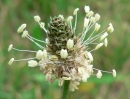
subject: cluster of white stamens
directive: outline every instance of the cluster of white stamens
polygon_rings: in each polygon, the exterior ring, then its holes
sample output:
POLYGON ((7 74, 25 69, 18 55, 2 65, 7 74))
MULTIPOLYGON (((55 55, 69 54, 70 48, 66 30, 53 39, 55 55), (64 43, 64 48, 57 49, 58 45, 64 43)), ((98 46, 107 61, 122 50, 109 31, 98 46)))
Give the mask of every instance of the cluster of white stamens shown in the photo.
MULTIPOLYGON (((96 44, 96 46, 95 48, 85 52, 87 54, 85 54, 87 59, 82 62, 84 63, 82 63, 84 66, 87 65, 86 67, 80 67, 76 68, 79 70, 74 69, 68 70, 70 73, 70 74, 67 78, 66 76, 61 78, 59 78, 59 86, 62 86, 65 79, 66 80, 71 80, 70 86, 70 90, 73 91, 76 89, 78 89, 77 86, 80 83, 77 81, 81 81, 86 82, 89 77, 93 74, 93 70, 94 70, 98 71, 96 75, 98 79, 102 77, 102 72, 111 73, 112 73, 113 77, 116 77, 116 72, 113 68, 112 72, 104 71, 95 68, 94 69, 92 64, 93 62, 93 57, 91 53, 91 52, 101 48, 104 44, 106 48, 108 44, 107 36, 114 31, 114 29, 111 23, 110 23, 108 28, 105 30, 93 36, 94 33, 99 31, 101 25, 96 22, 100 19, 100 15, 99 14, 95 14, 94 16, 94 12, 90 10, 89 6, 85 6, 84 8, 86 15, 84 19, 83 29, 82 34, 78 40, 82 42, 83 46, 88 46, 92 44, 96 44), (85 39, 86 35, 88 32, 95 24, 95 26, 93 31, 87 39, 85 39), (77 73, 77 70, 78 72, 78 76, 80 77, 79 79, 75 77, 74 78, 74 74, 76 77, 77 73), (98 38, 100 42, 99 43, 95 42, 98 38), (74 80, 77 79, 79 80, 74 80)), ((21 50, 14 48, 12 44, 11 43, 7 51, 11 51, 12 49, 18 51, 27 52, 31 52, 36 53, 36 56, 34 58, 22 59, 18 60, 14 60, 12 57, 8 64, 10 65, 15 61, 20 61, 27 60, 28 62, 28 66, 31 67, 40 66, 45 63, 42 63, 41 60, 44 60, 45 62, 48 60, 58 60, 58 57, 55 55, 51 55, 46 51, 45 47, 44 47, 37 43, 37 42, 41 42, 47 44, 49 44, 50 43, 47 37, 45 41, 39 40, 29 35, 28 31, 26 29, 26 24, 22 24, 18 29, 17 31, 18 33, 22 33, 23 31, 22 38, 27 38, 34 43, 41 49, 37 51, 25 50, 21 50)), ((73 50, 75 46, 74 43, 75 42, 71 39, 68 39, 66 46, 68 48, 64 49, 61 49, 60 54, 61 59, 65 59, 69 56, 68 54, 68 50, 73 50)), ((73 30, 74 34, 77 34, 75 33, 77 22, 77 13, 79 10, 79 8, 76 8, 73 13, 73 16, 69 16, 66 20, 70 25, 73 30), (73 28, 72 22, 74 16, 75 23, 73 28)), ((41 18, 37 15, 38 16, 34 16, 34 19, 47 34, 47 31, 45 27, 45 23, 43 22, 41 22, 41 18)), ((46 80, 49 81, 51 80, 51 71, 46 74, 46 80)), ((76 57, 75 60, 76 61, 80 63, 80 56, 78 57, 76 57)), ((63 19, 64 19, 63 15, 58 15, 63 19)), ((65 73, 63 74, 67 75, 69 74, 65 73)))

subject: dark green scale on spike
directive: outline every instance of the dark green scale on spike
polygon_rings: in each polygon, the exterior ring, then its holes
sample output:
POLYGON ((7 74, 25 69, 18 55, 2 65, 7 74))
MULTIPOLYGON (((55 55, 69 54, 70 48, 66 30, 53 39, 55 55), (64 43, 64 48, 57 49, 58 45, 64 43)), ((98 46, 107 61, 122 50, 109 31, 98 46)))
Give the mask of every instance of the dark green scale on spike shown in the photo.
POLYGON ((48 23, 48 27, 47 36, 50 43, 48 44, 47 45, 47 51, 51 54, 58 55, 59 57, 61 49, 67 49, 67 46, 66 46, 68 39, 74 39, 74 34, 72 29, 71 28, 71 27, 68 22, 64 19, 58 16, 59 17, 55 17, 51 19, 49 25, 48 23))

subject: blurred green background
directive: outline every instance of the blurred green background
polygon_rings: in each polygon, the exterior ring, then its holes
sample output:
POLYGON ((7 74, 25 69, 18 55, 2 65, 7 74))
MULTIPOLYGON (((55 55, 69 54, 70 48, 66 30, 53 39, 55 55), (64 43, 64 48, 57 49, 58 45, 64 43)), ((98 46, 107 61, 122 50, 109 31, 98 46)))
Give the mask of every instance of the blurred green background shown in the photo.
POLYGON ((109 44, 107 48, 103 47, 100 50, 93 52, 94 60, 94 67, 97 68, 110 71, 114 68, 117 70, 117 77, 113 78, 111 74, 103 74, 103 76, 100 80, 95 77, 90 77, 87 83, 81 83, 78 90, 74 92, 70 92, 69 99, 130 99, 130 56, 130 0, 0 0, 0 59, 0 99, 60 99, 62 92, 61 88, 58 86, 57 81, 52 84, 46 82, 44 76, 38 67, 34 68, 29 68, 26 61, 20 62, 14 62, 10 67, 7 62, 13 57, 16 59, 24 58, 33 57, 34 55, 27 53, 18 52, 14 51, 8 52, 7 53, 8 45, 12 43, 16 48, 23 49, 38 50, 38 47, 27 39, 21 38, 16 31, 19 26, 24 23, 27 23, 27 29, 31 35, 39 39, 45 39, 46 37, 45 32, 42 31, 37 23, 34 21, 33 16, 36 15, 40 15, 42 19, 46 24, 46 27, 49 20, 50 16, 56 16, 62 13, 66 17, 72 14, 74 9, 78 7, 80 10, 78 16, 78 24, 77 33, 82 31, 83 22, 85 14, 84 11, 84 6, 89 5, 91 9, 96 13, 96 12, 100 14, 101 18, 99 22, 102 26, 102 30, 107 28, 110 21, 113 25, 115 30, 108 38, 109 40, 109 44))

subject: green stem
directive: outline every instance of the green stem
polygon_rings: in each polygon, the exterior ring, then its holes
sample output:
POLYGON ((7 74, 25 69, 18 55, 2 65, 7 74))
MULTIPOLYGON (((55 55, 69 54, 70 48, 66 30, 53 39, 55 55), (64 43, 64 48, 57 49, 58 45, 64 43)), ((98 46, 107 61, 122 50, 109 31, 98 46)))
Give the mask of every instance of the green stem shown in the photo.
POLYGON ((63 92, 62 99, 68 99, 69 86, 70 82, 69 80, 65 80, 64 83, 63 92))

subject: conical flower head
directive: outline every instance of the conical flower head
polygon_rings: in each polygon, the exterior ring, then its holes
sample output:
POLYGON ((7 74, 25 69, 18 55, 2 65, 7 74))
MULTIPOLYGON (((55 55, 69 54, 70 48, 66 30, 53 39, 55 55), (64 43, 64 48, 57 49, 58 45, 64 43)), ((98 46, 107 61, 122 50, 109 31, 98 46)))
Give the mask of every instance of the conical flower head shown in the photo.
POLYGON ((67 21, 67 20, 60 16, 56 17, 50 19, 50 24, 49 22, 48 27, 47 36, 50 43, 48 44, 47 45, 47 51, 52 54, 58 55, 59 57, 61 49, 67 49, 67 48, 66 44, 69 39, 73 39, 74 38, 74 34, 72 29, 70 25, 67 21))

